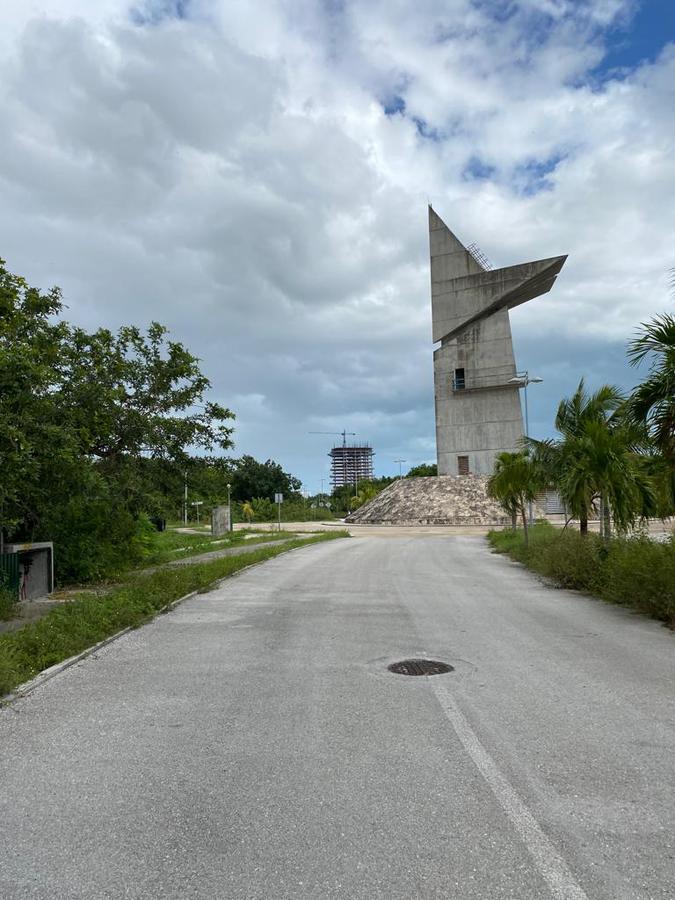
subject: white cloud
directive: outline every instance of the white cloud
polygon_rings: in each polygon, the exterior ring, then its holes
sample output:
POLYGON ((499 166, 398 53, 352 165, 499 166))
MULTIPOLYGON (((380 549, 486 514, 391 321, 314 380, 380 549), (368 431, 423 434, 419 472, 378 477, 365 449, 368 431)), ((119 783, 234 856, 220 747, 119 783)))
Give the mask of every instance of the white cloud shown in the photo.
MULTIPOLYGON (((200 356, 220 398, 239 413, 237 451, 277 457, 311 484, 324 469, 323 451, 304 432, 347 428, 374 442, 381 472, 401 453, 411 464, 434 455, 426 223, 427 198, 466 242, 476 240, 498 266, 569 251, 570 258, 554 293, 513 313, 515 337, 531 353, 543 341, 552 373, 584 374, 580 341, 623 342, 638 322, 667 305, 666 269, 675 263, 672 219, 675 127, 672 118, 675 53, 671 46, 653 63, 604 83, 588 76, 603 56, 603 26, 630 13, 632 2, 521 1, 500 23, 490 19, 491 4, 448 0, 244 3, 197 0, 185 5, 187 20, 168 14, 156 25, 137 26, 125 2, 38 1, 6 4, 0 66, 0 256, 35 283, 62 285, 73 318, 89 327, 159 319, 200 356), (385 116, 383 103, 398 104, 401 112, 385 116)), ((606 374, 597 369, 601 348, 592 360, 601 380, 617 378, 615 355, 606 374)), ((559 396, 539 394, 552 410, 559 396)))

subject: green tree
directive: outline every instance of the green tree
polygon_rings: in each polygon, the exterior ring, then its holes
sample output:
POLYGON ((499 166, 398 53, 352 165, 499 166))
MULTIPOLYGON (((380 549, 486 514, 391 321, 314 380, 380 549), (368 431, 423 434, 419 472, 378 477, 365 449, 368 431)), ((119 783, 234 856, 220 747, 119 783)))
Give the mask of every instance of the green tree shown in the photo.
POLYGON ((284 500, 298 498, 301 485, 301 481, 288 473, 283 471, 282 466, 270 459, 263 463, 259 462, 250 455, 246 455, 234 462, 234 471, 232 477, 232 498, 240 502, 254 499, 266 498, 273 502, 275 493, 284 493, 284 500))
POLYGON ((148 523, 143 513, 162 497, 152 478, 147 478, 152 459, 174 464, 188 461, 190 448, 229 447, 231 430, 223 424, 233 413, 203 399, 210 382, 200 372, 197 359, 180 344, 166 341, 166 329, 153 323, 145 335, 133 327, 124 327, 115 335, 103 328, 90 335, 60 319, 63 304, 58 288, 44 294, 9 272, 0 261, 0 512, 4 529, 16 539, 54 539, 58 577, 74 579, 94 578, 141 558, 148 538, 148 523))
POLYGON ((635 366, 648 359, 650 363, 649 374, 645 381, 635 388, 628 402, 628 409, 633 418, 647 427, 655 446, 671 467, 675 467, 675 317, 670 314, 663 314, 642 325, 640 334, 629 343, 628 354, 630 363, 635 366))
POLYGON ((624 398, 616 386, 604 385, 591 395, 587 392, 582 378, 574 394, 560 402, 555 422, 562 439, 545 441, 528 440, 528 445, 533 451, 535 462, 544 473, 549 484, 555 485, 568 510, 579 520, 581 534, 587 534, 589 517, 599 500, 602 510, 602 526, 605 536, 609 537, 610 511, 618 529, 623 531, 654 510, 654 494, 643 456, 638 452, 643 441, 643 433, 629 424, 624 417, 624 398))
POLYGON ((16 528, 28 511, 27 488, 40 478, 41 465, 46 458, 55 458, 63 454, 71 456, 76 446, 64 432, 54 414, 53 391, 57 378, 57 365, 67 332, 66 325, 53 321, 63 307, 60 292, 55 288, 45 294, 29 286, 24 279, 9 272, 0 259, 0 543, 3 530, 16 528))
POLYGON ((413 467, 410 469, 405 477, 432 477, 438 475, 437 464, 424 464, 424 463, 413 467))
POLYGON ((166 340, 167 328, 153 321, 144 335, 137 327, 124 326, 115 334, 104 328, 90 334, 78 328, 72 328, 61 350, 59 388, 54 398, 63 422, 77 433, 83 453, 113 466, 125 456, 137 457, 144 453, 160 458, 185 460, 187 447, 228 449, 232 444, 230 437, 232 430, 223 423, 234 415, 219 404, 203 400, 210 383, 200 370, 199 361, 180 343, 166 340))
POLYGON ((526 450, 518 452, 503 452, 497 455, 494 471, 488 481, 488 495, 497 501, 511 517, 514 527, 519 514, 523 524, 525 545, 529 544, 529 534, 527 516, 527 505, 534 501, 537 492, 544 484, 541 470, 526 450))

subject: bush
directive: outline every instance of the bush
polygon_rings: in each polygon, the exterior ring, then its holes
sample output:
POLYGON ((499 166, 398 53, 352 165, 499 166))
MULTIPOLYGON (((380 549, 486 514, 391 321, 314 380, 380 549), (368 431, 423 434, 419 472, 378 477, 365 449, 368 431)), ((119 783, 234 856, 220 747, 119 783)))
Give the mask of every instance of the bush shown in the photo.
POLYGON ((583 591, 607 601, 627 606, 665 622, 671 627, 675 627, 675 538, 660 544, 644 536, 627 538, 614 537, 606 546, 597 535, 589 534, 584 537, 576 531, 559 530, 546 522, 531 529, 529 549, 525 547, 522 531, 490 531, 488 538, 495 551, 507 554, 542 575, 552 578, 559 586, 583 591))
POLYGON ((661 544, 644 537, 627 540, 612 540, 605 566, 606 572, 602 592, 603 598, 609 601, 633 607, 649 615, 666 621, 671 627, 675 627, 675 540, 672 535, 670 540, 661 544))

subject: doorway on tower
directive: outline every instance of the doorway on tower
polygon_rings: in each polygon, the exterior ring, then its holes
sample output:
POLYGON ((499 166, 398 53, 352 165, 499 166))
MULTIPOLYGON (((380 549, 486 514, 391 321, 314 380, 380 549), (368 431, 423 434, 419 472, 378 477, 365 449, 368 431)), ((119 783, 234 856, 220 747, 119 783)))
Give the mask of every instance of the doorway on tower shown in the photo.
POLYGON ((469 456, 457 456, 458 468, 458 475, 466 475, 470 474, 469 465, 469 456))

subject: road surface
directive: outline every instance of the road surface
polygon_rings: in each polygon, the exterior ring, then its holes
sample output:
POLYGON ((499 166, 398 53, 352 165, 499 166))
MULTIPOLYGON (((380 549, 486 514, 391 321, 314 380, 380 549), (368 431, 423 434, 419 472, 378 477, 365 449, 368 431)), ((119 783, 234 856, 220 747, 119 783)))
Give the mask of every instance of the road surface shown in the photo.
POLYGON ((472 898, 527 900, 621 900, 675 897, 675 637, 659 624, 575 594, 547 587, 516 565, 490 553, 481 537, 415 536, 336 541, 308 547, 244 572, 208 594, 197 596, 53 679, 0 712, 0 898, 222 898, 226 900, 472 898), (410 656, 427 656, 451 663, 453 673, 426 678, 390 674, 386 664, 410 656))

